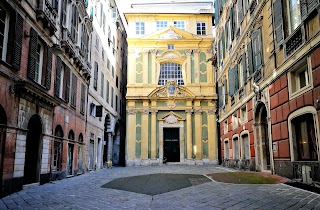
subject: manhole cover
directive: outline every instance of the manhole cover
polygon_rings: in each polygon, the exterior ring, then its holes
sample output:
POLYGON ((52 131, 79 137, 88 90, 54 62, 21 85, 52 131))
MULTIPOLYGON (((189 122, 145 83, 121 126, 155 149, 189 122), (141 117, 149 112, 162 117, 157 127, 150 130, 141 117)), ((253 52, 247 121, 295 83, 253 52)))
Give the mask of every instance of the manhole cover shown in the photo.
POLYGON ((211 180, 202 175, 184 174, 151 174, 149 175, 145 175, 129 177, 115 179, 109 182, 102 186, 104 188, 108 188, 121 190, 150 195, 155 195, 173 191, 208 182, 212 181, 211 180))

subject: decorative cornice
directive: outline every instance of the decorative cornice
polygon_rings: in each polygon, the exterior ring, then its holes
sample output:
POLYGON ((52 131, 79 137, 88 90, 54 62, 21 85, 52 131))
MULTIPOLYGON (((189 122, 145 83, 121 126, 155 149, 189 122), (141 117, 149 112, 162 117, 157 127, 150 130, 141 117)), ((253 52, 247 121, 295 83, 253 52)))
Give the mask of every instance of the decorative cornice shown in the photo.
POLYGON ((208 112, 208 114, 215 114, 216 113, 216 109, 209 109, 208 112))
POLYGON ((135 110, 128 109, 127 112, 128 115, 135 115, 137 111, 135 110))
POLYGON ((193 52, 195 54, 199 54, 200 52, 200 50, 198 49, 194 49, 193 52))
POLYGON ((193 110, 194 109, 188 109, 184 111, 188 114, 192 114, 193 110))
POLYGON ((157 114, 158 110, 153 109, 149 111, 151 112, 149 113, 153 114, 157 114))
POLYGON ((186 55, 191 55, 192 51, 192 49, 186 49, 185 51, 186 55))
POLYGON ((153 55, 156 55, 157 54, 157 50, 156 49, 152 49, 148 51, 153 55))
POLYGON ((194 110, 194 114, 202 114, 202 110, 194 110))
POLYGON ((144 109, 143 111, 142 109, 142 114, 144 115, 148 115, 149 114, 149 110, 148 109, 144 109))

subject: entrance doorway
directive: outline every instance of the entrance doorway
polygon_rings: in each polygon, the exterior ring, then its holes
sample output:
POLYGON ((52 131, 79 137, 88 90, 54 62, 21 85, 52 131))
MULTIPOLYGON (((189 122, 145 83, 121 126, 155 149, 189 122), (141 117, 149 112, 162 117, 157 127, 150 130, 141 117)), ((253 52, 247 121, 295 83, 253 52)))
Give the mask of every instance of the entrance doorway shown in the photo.
POLYGON ((163 129, 164 135, 164 160, 165 158, 167 162, 180 162, 180 155, 179 136, 179 128, 165 128, 163 129))
POLYGON ((67 173, 68 175, 72 175, 73 173, 73 156, 74 148, 74 144, 70 144, 69 142, 68 147, 68 160, 67 173))
POLYGON ((120 130, 118 122, 115 127, 115 135, 113 137, 113 150, 112 159, 113 165, 118 166, 120 162, 120 130))
POLYGON ((89 151, 89 170, 93 170, 94 168, 93 169, 94 163, 94 141, 92 140, 90 140, 89 151))
POLYGON ((257 107, 255 116, 256 126, 257 145, 258 145, 257 149, 258 153, 257 152, 258 158, 258 164, 260 165, 260 169, 263 170, 271 170, 271 163, 270 148, 269 137, 268 130, 269 132, 268 122, 268 118, 266 107, 263 103, 260 103, 257 107), (259 145, 261 145, 261 149, 260 151, 259 145))
POLYGON ((24 184, 28 184, 32 183, 39 182, 40 168, 41 164, 42 142, 42 125, 40 116, 36 115, 33 115, 30 120, 28 124, 28 131, 26 141, 25 165, 24 168, 24 176, 23 180, 24 184))
POLYGON ((0 197, 2 197, 2 186, 3 168, 4 155, 5 149, 6 132, 7 118, 5 112, 1 105, 0 106, 0 184, 1 182, 0 189, 0 197))

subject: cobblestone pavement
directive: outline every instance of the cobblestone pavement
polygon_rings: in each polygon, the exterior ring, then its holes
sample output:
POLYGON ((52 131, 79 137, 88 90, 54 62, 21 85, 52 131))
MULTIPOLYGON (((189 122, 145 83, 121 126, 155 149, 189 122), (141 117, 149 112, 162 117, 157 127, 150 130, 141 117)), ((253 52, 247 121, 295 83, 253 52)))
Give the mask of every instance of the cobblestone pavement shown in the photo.
POLYGON ((212 210, 219 209, 308 209, 320 209, 320 195, 295 188, 283 184, 265 185, 240 185, 214 182, 210 182, 158 195, 152 196, 112 189, 101 188, 102 185, 116 178, 148 174, 159 173, 198 174, 205 174, 229 171, 231 170, 217 166, 199 166, 167 165, 165 166, 113 168, 112 170, 104 169, 79 176, 50 183, 37 187, 15 193, 0 200, 0 209, 99 209, 175 209, 208 209, 212 210))

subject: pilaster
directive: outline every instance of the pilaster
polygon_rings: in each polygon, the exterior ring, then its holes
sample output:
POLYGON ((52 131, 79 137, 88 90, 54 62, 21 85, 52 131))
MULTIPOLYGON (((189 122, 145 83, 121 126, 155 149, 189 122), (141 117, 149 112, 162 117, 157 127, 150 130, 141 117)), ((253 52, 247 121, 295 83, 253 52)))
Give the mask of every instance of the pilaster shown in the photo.
POLYGON ((187 122, 187 159, 192 159, 192 145, 193 147, 192 142, 192 117, 191 119, 192 111, 193 111, 191 108, 190 110, 186 110, 187 116, 186 120, 187 122))
POLYGON ((194 110, 195 118, 195 139, 196 147, 195 151, 196 159, 202 159, 202 110, 194 110))
POLYGON ((150 111, 151 113, 151 159, 156 159, 156 122, 157 124, 156 120, 156 116, 158 111, 156 110, 152 110, 150 111))
POLYGON ((136 141, 136 110, 132 110, 128 109, 127 112, 127 133, 131 135, 126 135, 127 141, 126 139, 127 145, 127 160, 133 160, 135 159, 136 141))
POLYGON ((148 136, 149 118, 148 101, 144 101, 143 104, 144 109, 143 109, 142 113, 141 130, 141 135, 142 137, 141 142, 141 159, 144 160, 148 159, 148 136), (145 106, 146 105, 148 106, 145 106))

